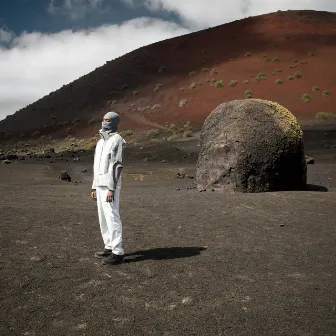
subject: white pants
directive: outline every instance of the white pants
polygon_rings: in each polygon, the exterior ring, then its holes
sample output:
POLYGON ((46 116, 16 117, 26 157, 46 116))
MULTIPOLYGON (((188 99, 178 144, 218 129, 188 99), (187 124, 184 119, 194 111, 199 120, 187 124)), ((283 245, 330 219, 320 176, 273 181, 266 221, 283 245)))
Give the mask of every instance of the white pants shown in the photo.
POLYGON ((120 217, 119 210, 120 188, 121 187, 117 187, 114 194, 114 201, 110 202, 106 201, 108 191, 107 187, 96 187, 97 204, 98 210, 98 215, 100 226, 101 233, 106 249, 111 249, 114 254, 120 255, 124 255, 124 250, 122 244, 122 223, 120 217))

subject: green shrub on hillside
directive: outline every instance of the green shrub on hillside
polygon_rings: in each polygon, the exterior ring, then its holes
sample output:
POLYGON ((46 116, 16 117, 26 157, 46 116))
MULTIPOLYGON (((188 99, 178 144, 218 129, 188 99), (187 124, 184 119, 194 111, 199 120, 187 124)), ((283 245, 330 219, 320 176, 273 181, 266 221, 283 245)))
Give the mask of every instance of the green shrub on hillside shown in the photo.
POLYGON ((211 74, 214 75, 218 74, 218 72, 217 68, 213 68, 215 69, 212 69, 211 74))
POLYGON ((247 52, 247 54, 246 52, 244 56, 247 57, 251 57, 252 55, 252 53, 251 52, 247 52))
POLYGON ((195 76, 197 74, 195 73, 197 72, 193 71, 189 73, 189 76, 195 76))
POLYGON ((256 76, 255 80, 256 78, 256 81, 261 81, 266 80, 266 76, 265 73, 261 72, 256 76))
POLYGON ((276 84, 283 84, 283 81, 281 79, 277 79, 276 82, 276 84))
POLYGON ((326 90, 322 92, 322 95, 325 96, 330 96, 330 92, 326 90))
POLYGON ((219 82, 218 80, 215 84, 216 88, 223 88, 224 87, 224 83, 221 79, 219 82))
POLYGON ((120 135, 123 137, 128 137, 133 135, 134 134, 133 131, 129 130, 124 131, 120 132, 120 135))
POLYGON ((306 93, 301 96, 301 100, 306 103, 310 102, 312 99, 312 97, 307 93, 306 93))
POLYGON ((174 134, 170 136, 167 138, 167 141, 171 141, 177 138, 179 136, 176 134, 174 134))
POLYGON ((243 84, 249 84, 249 80, 245 80, 244 79, 243 84))
POLYGON ((322 120, 327 120, 336 118, 336 114, 331 113, 327 112, 319 112, 316 114, 316 118, 322 120))
POLYGON ((156 84, 155 88, 152 90, 155 91, 155 92, 159 90, 160 90, 160 87, 161 89, 164 85, 161 83, 157 83, 159 84, 156 84))
POLYGON ((211 69, 204 67, 206 68, 202 68, 201 71, 201 72, 205 72, 203 73, 208 72, 211 71, 209 70, 211 69))
POLYGON ((278 57, 274 57, 272 61, 275 62, 280 62, 280 59, 278 57))
POLYGON ((312 89, 312 91, 316 92, 320 90, 321 89, 317 86, 313 86, 312 89))
POLYGON ((253 94, 251 90, 247 90, 246 92, 245 90, 245 95, 246 99, 249 99, 253 98, 253 94))
POLYGON ((294 75, 295 78, 302 78, 302 73, 300 72, 295 72, 294 75))
POLYGON ((310 57, 315 56, 315 52, 312 51, 308 53, 309 58, 310 57))
POLYGON ((160 134, 160 130, 156 129, 151 129, 153 130, 150 130, 146 132, 146 136, 149 138, 153 138, 159 135, 160 134))
POLYGON ((233 87, 237 85, 238 81, 237 80, 233 80, 229 82, 231 83, 227 84, 231 87, 233 87))
POLYGON ((294 76, 292 75, 290 75, 286 78, 289 80, 294 80, 294 76))
POLYGON ((193 135, 194 135, 192 131, 186 131, 183 133, 183 137, 185 138, 189 137, 193 137, 193 135))

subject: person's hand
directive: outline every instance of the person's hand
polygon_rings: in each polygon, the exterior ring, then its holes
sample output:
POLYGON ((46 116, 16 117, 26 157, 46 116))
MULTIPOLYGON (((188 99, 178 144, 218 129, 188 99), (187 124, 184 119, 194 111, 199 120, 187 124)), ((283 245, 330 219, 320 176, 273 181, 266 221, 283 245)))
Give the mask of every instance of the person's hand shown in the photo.
POLYGON ((96 191, 92 191, 91 194, 91 196, 92 200, 96 200, 96 191))
POLYGON ((107 196, 106 201, 109 202, 110 202, 114 201, 114 191, 110 191, 110 189, 107 194, 107 196))

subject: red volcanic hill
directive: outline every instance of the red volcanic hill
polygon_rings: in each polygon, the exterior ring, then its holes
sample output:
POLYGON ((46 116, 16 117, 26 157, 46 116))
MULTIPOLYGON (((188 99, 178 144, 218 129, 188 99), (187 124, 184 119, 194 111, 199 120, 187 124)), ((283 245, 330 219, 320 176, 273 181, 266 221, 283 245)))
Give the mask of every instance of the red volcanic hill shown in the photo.
POLYGON ((189 121, 200 126, 212 110, 222 102, 249 97, 265 99, 275 101, 286 107, 303 122, 307 120, 314 120, 317 112, 335 113, 336 98, 336 13, 309 11, 280 12, 248 18, 183 36, 156 43, 136 50, 112 61, 24 108, 0 122, 0 131, 3 136, 25 136, 29 137, 33 134, 50 134, 56 136, 72 135, 84 137, 96 134, 103 112, 113 110, 120 113, 122 119, 121 130, 141 131, 163 126, 166 122, 178 124, 189 121))

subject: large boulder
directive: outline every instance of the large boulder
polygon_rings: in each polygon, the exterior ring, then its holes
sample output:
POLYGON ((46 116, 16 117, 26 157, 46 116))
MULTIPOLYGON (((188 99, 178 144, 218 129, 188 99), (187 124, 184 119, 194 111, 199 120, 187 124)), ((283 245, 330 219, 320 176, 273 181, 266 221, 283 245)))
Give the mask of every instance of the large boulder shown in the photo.
POLYGON ((198 189, 202 190, 209 189, 220 189, 244 192, 259 192, 289 190, 300 190, 305 189, 307 182, 307 167, 305 159, 302 131, 295 117, 285 108, 274 102, 255 99, 237 100, 222 104, 215 109, 207 118, 202 128, 200 142, 200 152, 197 164, 196 180, 198 189))

